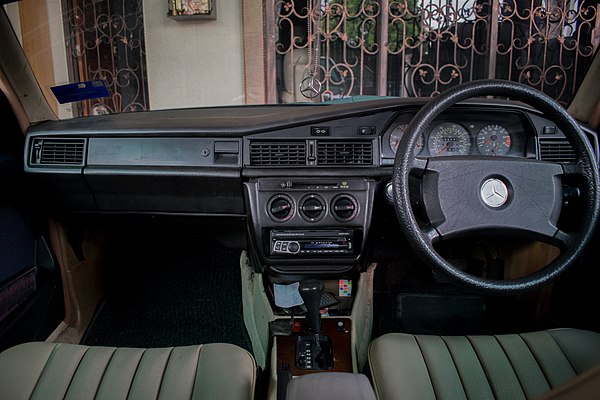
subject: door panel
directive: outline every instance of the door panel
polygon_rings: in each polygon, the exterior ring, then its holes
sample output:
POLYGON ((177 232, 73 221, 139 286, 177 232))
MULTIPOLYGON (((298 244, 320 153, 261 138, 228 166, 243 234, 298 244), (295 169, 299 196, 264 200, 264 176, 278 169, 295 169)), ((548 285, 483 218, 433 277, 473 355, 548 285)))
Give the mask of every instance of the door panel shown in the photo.
POLYGON ((46 220, 45 216, 36 214, 31 197, 27 195, 27 185, 24 178, 22 159, 24 141, 19 126, 5 97, 0 92, 0 120, 2 124, 0 131, 0 350, 23 342, 35 340, 45 340, 63 318, 64 312, 64 305, 58 270, 55 266, 53 257, 46 243, 43 226, 46 220))

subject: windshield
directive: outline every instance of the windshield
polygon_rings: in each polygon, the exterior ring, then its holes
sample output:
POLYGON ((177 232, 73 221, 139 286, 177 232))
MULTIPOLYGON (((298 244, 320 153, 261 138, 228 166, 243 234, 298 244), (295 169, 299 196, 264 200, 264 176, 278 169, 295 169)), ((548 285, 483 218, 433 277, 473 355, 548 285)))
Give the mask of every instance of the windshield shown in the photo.
POLYGON ((15 1, 3 6, 48 102, 59 118, 149 110, 228 105, 324 102, 356 96, 432 96, 460 83, 478 79, 495 78, 521 82, 542 90, 565 105, 571 100, 593 58, 599 42, 592 32, 598 24, 597 1, 565 0, 177 0, 73 0, 53 1, 15 1), (61 85, 99 80, 107 92, 61 103, 51 88, 61 85))

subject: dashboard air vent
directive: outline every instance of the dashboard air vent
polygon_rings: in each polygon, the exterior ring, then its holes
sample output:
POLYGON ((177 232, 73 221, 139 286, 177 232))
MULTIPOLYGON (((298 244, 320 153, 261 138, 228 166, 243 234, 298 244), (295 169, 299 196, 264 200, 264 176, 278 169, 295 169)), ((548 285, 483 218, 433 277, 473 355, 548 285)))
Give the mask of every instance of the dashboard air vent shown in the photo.
POLYGON ((31 164, 40 165, 82 165, 84 160, 85 144, 85 139, 35 138, 31 150, 31 164))
POLYGON ((255 141, 250 143, 250 164, 258 166, 297 166, 306 165, 306 141, 270 142, 255 141))
POLYGON ((322 140, 317 142, 317 165, 371 165, 373 161, 373 145, 372 141, 328 141, 322 140))
POLYGON ((576 159, 574 151, 570 143, 565 139, 558 139, 540 138, 539 142, 540 152, 540 159, 546 161, 560 162, 563 163, 572 162, 576 159))

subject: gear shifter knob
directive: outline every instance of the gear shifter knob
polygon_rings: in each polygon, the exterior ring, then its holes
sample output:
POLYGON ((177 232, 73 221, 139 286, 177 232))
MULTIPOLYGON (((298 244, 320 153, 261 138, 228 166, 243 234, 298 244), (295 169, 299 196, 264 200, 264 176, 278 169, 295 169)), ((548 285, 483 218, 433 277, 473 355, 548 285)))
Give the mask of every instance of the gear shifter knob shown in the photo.
POLYGON ((307 319, 313 334, 320 334, 320 315, 319 311, 321 298, 324 291, 324 285, 322 281, 316 280, 307 280, 300 283, 299 290, 300 296, 301 296, 307 309, 307 319))

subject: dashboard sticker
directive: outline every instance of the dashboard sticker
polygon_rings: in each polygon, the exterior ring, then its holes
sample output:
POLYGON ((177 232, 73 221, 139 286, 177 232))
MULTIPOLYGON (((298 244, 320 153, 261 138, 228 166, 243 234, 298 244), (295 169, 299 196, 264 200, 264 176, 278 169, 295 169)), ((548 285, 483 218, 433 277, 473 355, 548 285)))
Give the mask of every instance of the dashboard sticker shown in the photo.
POLYGON ((351 297, 352 293, 352 280, 348 280, 340 279, 339 282, 339 289, 338 293, 339 297, 351 297))

